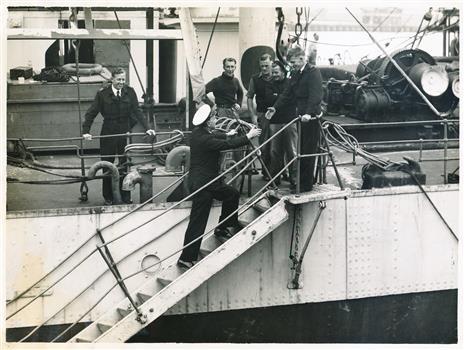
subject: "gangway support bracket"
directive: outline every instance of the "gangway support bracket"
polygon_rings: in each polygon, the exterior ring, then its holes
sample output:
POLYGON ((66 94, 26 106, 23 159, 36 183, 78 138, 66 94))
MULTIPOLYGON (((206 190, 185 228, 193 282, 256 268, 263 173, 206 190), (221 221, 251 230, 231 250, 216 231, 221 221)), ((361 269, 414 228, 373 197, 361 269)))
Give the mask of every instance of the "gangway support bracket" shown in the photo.
POLYGON ((319 201, 319 209, 314 220, 311 230, 305 242, 301 253, 299 257, 300 258, 294 257, 292 270, 293 272, 293 277, 288 285, 288 289, 301 289, 302 285, 300 282, 300 278, 302 270, 302 265, 304 257, 314 232, 323 210, 326 208, 326 201, 319 201))

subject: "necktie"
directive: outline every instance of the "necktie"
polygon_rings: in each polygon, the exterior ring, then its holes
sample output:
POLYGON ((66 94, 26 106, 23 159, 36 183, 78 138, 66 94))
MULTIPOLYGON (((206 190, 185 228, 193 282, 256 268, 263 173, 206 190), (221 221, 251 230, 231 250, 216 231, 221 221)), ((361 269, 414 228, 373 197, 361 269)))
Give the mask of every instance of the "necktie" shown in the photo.
POLYGON ((120 90, 117 90, 117 97, 119 101, 120 98, 120 90))

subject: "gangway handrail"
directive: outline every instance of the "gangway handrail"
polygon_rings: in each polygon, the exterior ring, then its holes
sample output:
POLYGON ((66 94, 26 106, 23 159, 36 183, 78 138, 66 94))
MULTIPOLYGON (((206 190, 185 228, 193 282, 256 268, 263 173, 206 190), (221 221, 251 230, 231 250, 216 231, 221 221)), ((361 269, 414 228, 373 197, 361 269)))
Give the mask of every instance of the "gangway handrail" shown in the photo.
MULTIPOLYGON (((92 286, 99 279, 108 272, 110 272, 110 269, 106 269, 73 298, 69 301, 52 315, 46 320, 37 326, 21 339, 17 342, 22 342, 27 339, 39 329, 76 300, 92 286)), ((137 248, 128 253, 117 261, 114 263, 118 264, 125 260, 137 251, 143 248, 149 244, 165 235, 175 227, 184 221, 189 217, 189 213, 176 223, 159 235, 155 237, 144 243, 137 248)), ((232 178, 228 180, 227 185, 231 183, 248 168, 245 167, 232 178)), ((123 220, 121 216, 120 220, 123 220)), ((253 161, 257 158, 256 156, 253 161)))
MULTIPOLYGON (((114 238, 100 246, 103 247, 108 245, 113 242, 142 227, 152 221, 158 218, 175 208, 195 195, 202 190, 221 178, 226 174, 237 167, 256 153, 274 138, 295 122, 299 121, 302 117, 297 117, 285 125, 271 137, 235 164, 198 189, 197 190, 165 210, 162 213, 130 230, 125 233, 114 238)), ((94 249, 91 253, 79 262, 78 264, 65 274, 55 283, 39 294, 27 303, 5 318, 7 320, 25 308, 64 278, 81 264, 94 253, 98 250, 94 249)), ((89 238, 85 243, 80 246, 57 266, 26 290, 8 302, 7 305, 15 301, 22 296, 48 276, 52 272, 58 268, 60 265, 66 261, 97 234, 97 232, 89 238)), ((99 230, 101 232, 108 227, 114 225, 111 223, 99 230)))
MULTIPOLYGON (((185 248, 193 244, 199 240, 207 235, 210 235, 216 227, 223 223, 238 212, 247 205, 246 209, 243 212, 247 210, 260 200, 262 199, 259 196, 256 200, 256 197, 261 195, 262 190, 268 188, 266 187, 270 184, 288 168, 298 157, 296 156, 291 160, 271 179, 254 195, 238 208, 231 213, 231 214, 221 221, 214 227, 181 248, 175 251, 163 259, 140 270, 134 273, 128 275, 120 279, 122 281, 126 281, 126 280, 135 276, 138 274, 143 272, 169 259, 178 253, 185 248), (249 206, 248 203, 252 202, 249 206)), ((118 285, 117 281, 104 295, 85 312, 73 323, 64 330, 54 338, 51 342, 54 342, 68 332, 72 328, 90 312, 118 285)), ((102 243, 99 247, 103 247, 102 243)))

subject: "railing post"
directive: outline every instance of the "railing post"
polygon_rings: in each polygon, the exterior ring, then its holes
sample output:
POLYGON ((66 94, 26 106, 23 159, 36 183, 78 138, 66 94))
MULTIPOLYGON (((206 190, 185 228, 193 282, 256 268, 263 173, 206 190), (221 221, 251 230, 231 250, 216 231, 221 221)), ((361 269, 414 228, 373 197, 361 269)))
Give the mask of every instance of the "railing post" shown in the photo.
POLYGON ((297 122, 297 136, 298 134, 297 141, 297 164, 296 169, 297 167, 296 176, 296 194, 300 194, 300 181, 301 173, 300 169, 301 155, 301 117, 297 122))
POLYGON ((324 131, 324 129, 320 120, 320 116, 316 117, 316 118, 319 125, 321 136, 322 134, 329 158, 333 166, 335 174, 341 190, 345 189, 339 173, 336 165, 335 162, 332 151, 330 149, 329 143, 327 139, 327 137, 324 131))
POLYGON ((422 162, 423 150, 423 138, 420 138, 419 141, 420 141, 419 144, 419 157, 418 162, 422 162))
POLYGON ((444 184, 446 184, 448 183, 447 176, 447 157, 448 137, 448 121, 445 117, 443 120, 444 124, 444 161, 443 165, 444 177, 444 184))

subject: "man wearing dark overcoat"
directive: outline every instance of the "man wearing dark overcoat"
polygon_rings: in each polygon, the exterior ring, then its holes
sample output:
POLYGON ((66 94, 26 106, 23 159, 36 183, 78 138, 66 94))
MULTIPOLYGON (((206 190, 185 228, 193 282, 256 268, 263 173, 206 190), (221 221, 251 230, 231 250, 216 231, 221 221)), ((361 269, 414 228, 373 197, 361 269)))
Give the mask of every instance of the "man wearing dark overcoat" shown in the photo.
MULTIPOLYGON (((314 117, 320 116, 323 91, 321 74, 318 68, 306 62, 304 50, 296 46, 288 51, 287 58, 292 69, 289 86, 285 90, 279 97, 273 106, 268 109, 268 117, 272 117, 276 110, 289 103, 295 102, 297 115, 301 116, 301 137, 299 141, 301 148, 301 155, 317 153, 319 137, 320 133, 318 120, 314 117)), ((303 191, 312 191, 314 180, 314 173, 315 157, 306 157, 301 159, 300 166, 300 189, 303 191)))
MULTIPOLYGON (((103 123, 101 131, 101 135, 121 134, 129 132, 137 121, 145 128, 147 134, 154 136, 156 132, 149 127, 144 115, 139 108, 136 94, 133 88, 125 84, 126 78, 126 74, 125 70, 121 68, 117 68, 112 73, 111 85, 103 88, 98 91, 92 104, 86 112, 82 128, 83 136, 84 140, 91 140, 92 136, 90 130, 95 117, 100 113, 103 118, 103 123)), ((124 149, 126 145, 126 136, 101 138, 100 145, 101 160, 113 163, 115 159, 115 155, 119 155, 119 165, 123 164, 127 161, 124 155, 124 149)), ((103 178, 102 192, 105 201, 105 205, 111 205, 113 201, 113 195, 110 177, 103 178)), ((130 203, 130 191, 121 191, 121 197, 124 203, 130 203)), ((122 184, 122 177, 120 183, 120 189, 122 184)))

